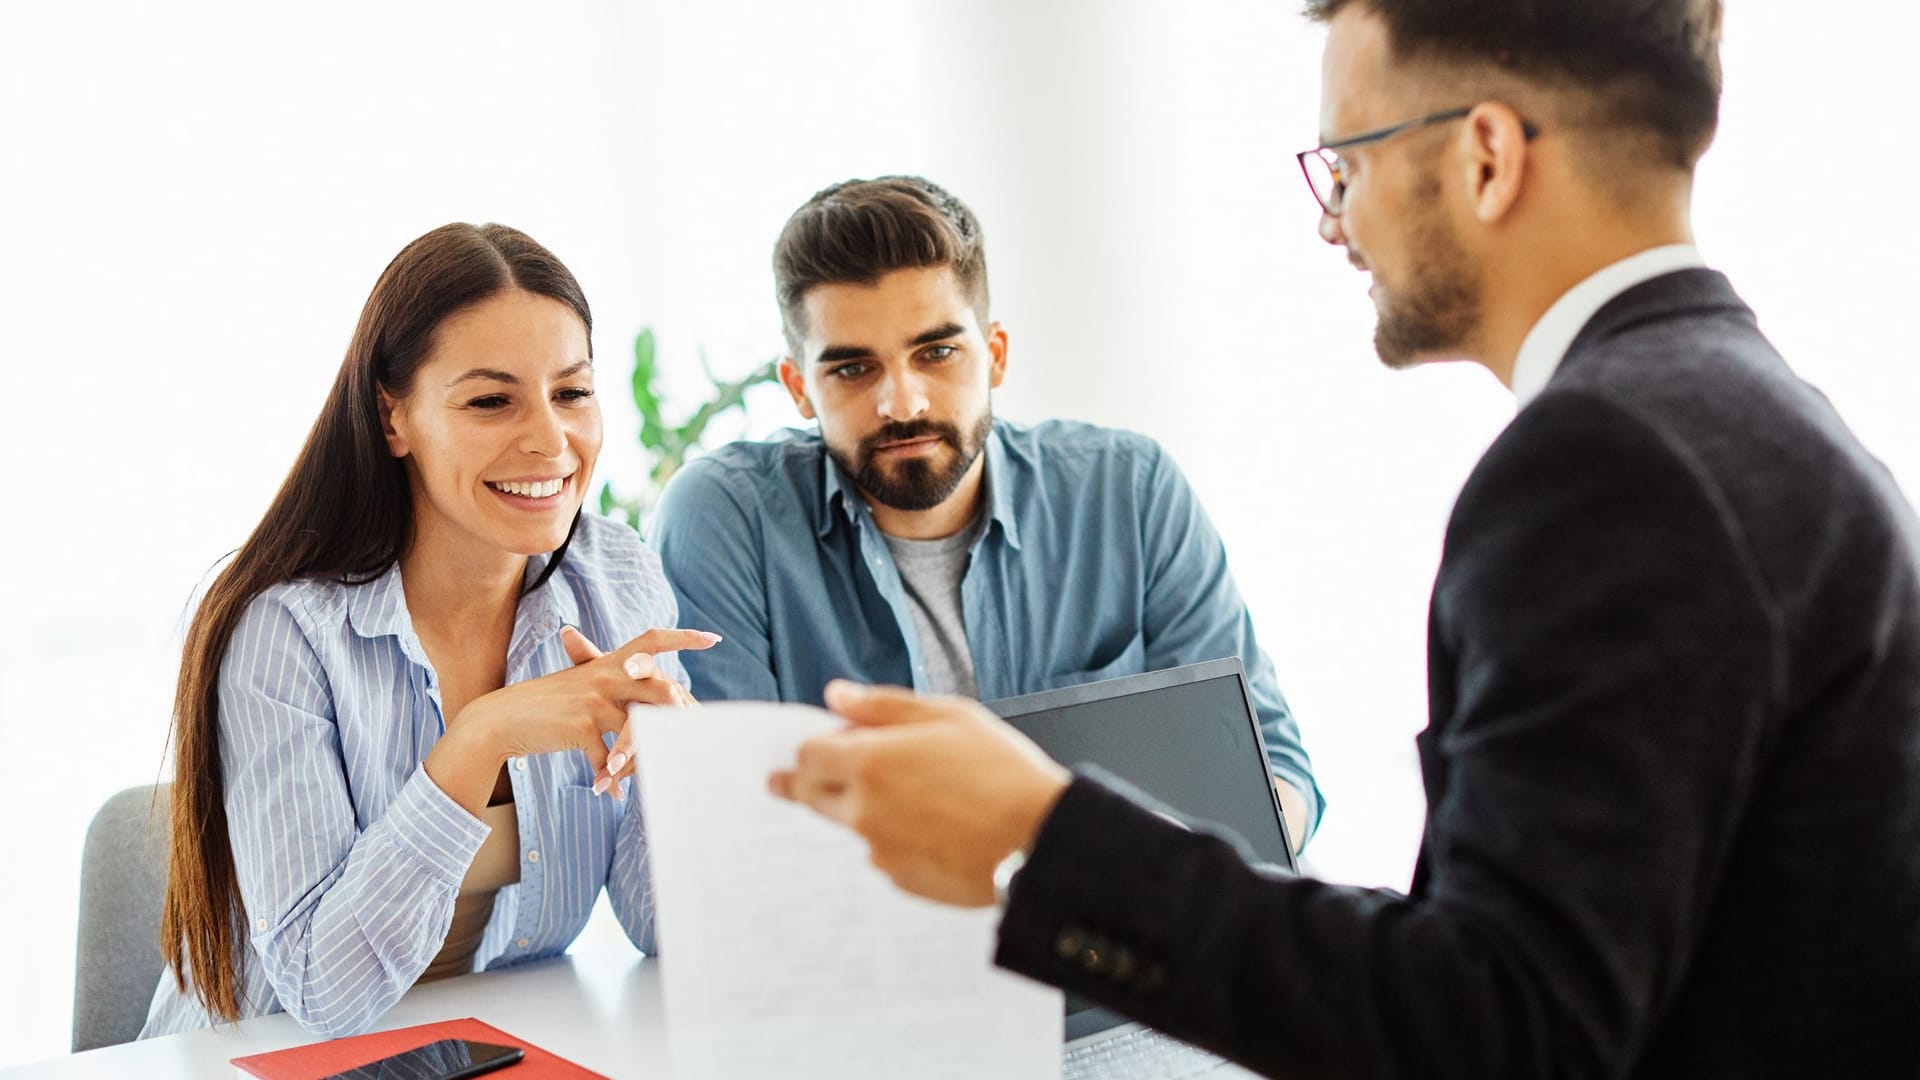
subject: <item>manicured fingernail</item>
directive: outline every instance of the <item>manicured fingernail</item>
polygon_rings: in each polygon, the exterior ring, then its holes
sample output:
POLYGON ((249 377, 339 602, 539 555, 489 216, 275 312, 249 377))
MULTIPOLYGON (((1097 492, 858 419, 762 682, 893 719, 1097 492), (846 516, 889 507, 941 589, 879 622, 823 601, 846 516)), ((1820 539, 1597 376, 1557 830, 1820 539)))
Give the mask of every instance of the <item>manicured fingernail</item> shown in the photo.
POLYGON ((611 777, 602 777, 594 783, 592 790, 595 795, 603 794, 607 790, 611 783, 611 777))
POLYGON ((623 780, 620 783, 617 790, 617 796, 622 799, 626 798, 628 786, 627 782, 623 780))
POLYGON ((705 637, 710 643, 717 644, 724 640, 722 636, 716 633, 702 631, 705 637))
POLYGON ((629 759, 629 754, 622 752, 616 752, 609 757, 606 765, 609 776, 619 771, 629 759))
POLYGON ((655 673, 655 666, 650 656, 642 653, 636 653, 628 658, 623 665, 625 672, 634 679, 640 679, 649 677, 655 673))

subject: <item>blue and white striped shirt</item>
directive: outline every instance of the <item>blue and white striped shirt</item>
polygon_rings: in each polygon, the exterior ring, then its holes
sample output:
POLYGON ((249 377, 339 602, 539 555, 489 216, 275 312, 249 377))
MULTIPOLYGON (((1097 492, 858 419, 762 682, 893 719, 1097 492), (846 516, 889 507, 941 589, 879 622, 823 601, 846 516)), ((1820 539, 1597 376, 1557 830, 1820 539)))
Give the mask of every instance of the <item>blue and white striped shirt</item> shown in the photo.
MULTIPOLYGON (((361 586, 309 580, 282 583, 258 596, 243 615, 222 664, 218 686, 225 804, 249 936, 239 997, 243 1017, 284 1010, 312 1031, 331 1037, 366 1031, 410 988, 445 942, 460 881, 490 829, 451 800, 425 773, 421 764, 444 730, 437 678, 412 627, 397 566, 361 586)), ((519 822, 520 882, 500 890, 476 960, 485 969, 560 954, 581 931, 603 885, 627 934, 642 951, 653 950, 653 918, 645 839, 635 784, 625 800, 592 795, 593 770, 583 752, 572 751, 513 759, 509 771, 519 822)), ((615 647, 652 628, 676 625, 676 606, 656 556, 627 527, 588 513, 553 578, 519 601, 507 659, 509 685, 569 668, 559 630, 573 624, 602 649, 615 647)), ((211 1019, 192 994, 179 992, 169 971, 156 991, 142 1037, 210 1026, 211 1019)), ((672 678, 687 682, 676 656, 662 655, 659 663, 672 678)), ((530 581, 546 560, 536 556, 527 570, 530 581)))

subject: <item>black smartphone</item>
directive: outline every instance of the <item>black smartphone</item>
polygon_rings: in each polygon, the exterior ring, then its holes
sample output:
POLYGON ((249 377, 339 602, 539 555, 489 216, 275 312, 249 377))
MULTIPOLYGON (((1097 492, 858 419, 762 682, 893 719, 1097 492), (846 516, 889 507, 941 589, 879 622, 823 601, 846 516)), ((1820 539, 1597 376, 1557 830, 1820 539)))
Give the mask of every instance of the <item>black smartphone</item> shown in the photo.
POLYGON ((520 1061, 525 1055, 521 1048, 456 1039, 443 1039, 327 1077, 322 1080, 456 1080, 479 1075, 520 1061))

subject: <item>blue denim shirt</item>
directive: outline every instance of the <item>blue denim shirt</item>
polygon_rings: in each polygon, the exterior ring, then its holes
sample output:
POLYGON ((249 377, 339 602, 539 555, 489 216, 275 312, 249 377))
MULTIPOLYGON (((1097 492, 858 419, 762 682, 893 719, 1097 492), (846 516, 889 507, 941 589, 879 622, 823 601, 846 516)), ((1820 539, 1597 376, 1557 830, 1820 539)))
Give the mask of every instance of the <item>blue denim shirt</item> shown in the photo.
MULTIPOLYGON (((974 543, 961 591, 966 634, 981 697, 987 700, 1236 655, 1247 671, 1273 774, 1310 796, 1310 834, 1324 807, 1295 723, 1228 568, 1225 548, 1181 472, 1158 444, 1140 434, 1054 420, 1029 427, 996 420, 986 447, 987 524, 974 543)), ((836 677, 928 689, 924 658, 892 554, 864 502, 815 433, 794 430, 766 442, 736 442, 685 466, 670 484, 651 520, 652 540, 678 599, 682 625, 720 633, 726 640, 711 650, 681 656, 696 696, 713 700, 745 699, 819 703, 826 683, 836 677)))

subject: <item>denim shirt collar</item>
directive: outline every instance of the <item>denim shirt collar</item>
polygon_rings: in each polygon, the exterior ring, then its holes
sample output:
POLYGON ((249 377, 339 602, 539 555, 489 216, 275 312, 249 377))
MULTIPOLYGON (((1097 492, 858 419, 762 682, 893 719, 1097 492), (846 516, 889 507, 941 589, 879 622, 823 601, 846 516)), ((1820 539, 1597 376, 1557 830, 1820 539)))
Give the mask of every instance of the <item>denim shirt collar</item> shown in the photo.
MULTIPOLYGON (((984 450, 986 462, 983 478, 990 515, 989 525, 998 524, 1010 547, 1018 551, 1021 546, 1011 490, 1013 485, 1004 479, 1009 476, 1009 457, 1000 421, 994 420, 984 450)), ((870 510, 854 485, 821 440, 823 481, 820 504, 816 516, 816 536, 825 539, 837 520, 835 509, 850 523, 857 525, 864 518, 871 520, 870 510)))

